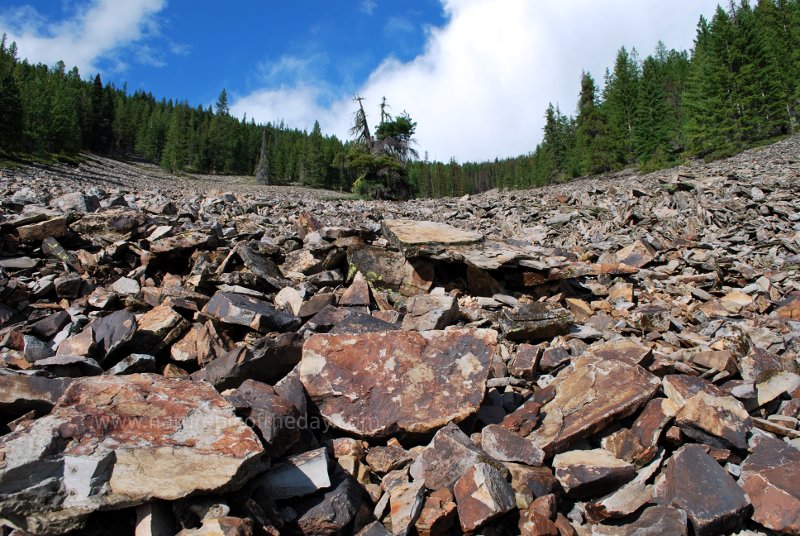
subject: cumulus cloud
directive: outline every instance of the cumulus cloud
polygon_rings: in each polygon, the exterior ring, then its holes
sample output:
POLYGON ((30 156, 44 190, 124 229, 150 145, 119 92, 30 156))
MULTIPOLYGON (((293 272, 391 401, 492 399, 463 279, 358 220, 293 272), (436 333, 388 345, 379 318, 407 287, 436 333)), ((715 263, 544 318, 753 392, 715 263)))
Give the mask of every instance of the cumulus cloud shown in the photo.
MULTIPOLYGON (((100 71, 99 63, 104 62, 116 71, 126 68, 118 53, 120 49, 158 32, 157 20, 154 16, 166 6, 166 0, 94 0, 78 8, 73 16, 65 20, 56 22, 48 21, 31 7, 26 7, 9 10, 0 10, 0 26, 8 35, 9 41, 15 41, 23 55, 31 61, 52 65, 61 59, 69 66, 76 65, 84 75, 100 71)), ((139 61, 153 65, 163 65, 163 55, 155 49, 146 47, 134 52, 139 61)))
MULTIPOLYGON (((553 2, 541 0, 441 0, 448 20, 442 28, 429 28, 424 52, 407 63, 387 57, 355 92, 365 97, 373 119, 380 99, 385 96, 396 114, 405 109, 419 124, 417 134, 420 151, 428 151, 432 159, 482 160, 528 153, 540 141, 544 112, 549 102, 558 103, 564 113, 573 113, 577 99, 581 69, 590 71, 600 83, 606 67, 611 67, 619 46, 636 47, 643 57, 653 50, 658 39, 675 48, 691 47, 699 14, 712 14, 718 0, 626 0, 553 2)), ((303 81, 291 86, 260 89, 235 101, 231 109, 240 116, 245 112, 260 122, 283 118, 290 125, 308 129, 318 119, 325 131, 345 137, 353 112, 352 95, 341 95, 326 107, 323 91, 303 81)))

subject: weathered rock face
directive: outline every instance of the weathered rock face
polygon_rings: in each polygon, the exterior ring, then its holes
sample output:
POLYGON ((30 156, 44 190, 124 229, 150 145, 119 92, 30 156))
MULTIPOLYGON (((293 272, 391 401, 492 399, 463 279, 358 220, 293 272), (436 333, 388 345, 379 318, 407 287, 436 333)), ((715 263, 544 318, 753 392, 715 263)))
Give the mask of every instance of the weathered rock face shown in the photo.
POLYGON ((79 526, 91 511, 126 507, 156 498, 173 500, 195 493, 234 488, 244 484, 257 468, 262 449, 255 434, 233 415, 233 408, 209 386, 182 380, 171 380, 155 375, 132 375, 121 377, 88 378, 74 381, 49 415, 22 425, 14 432, 0 439, 4 462, 0 471, 0 512, 6 521, 38 534, 57 533, 79 526))
POLYGON ((206 305, 205 311, 209 316, 224 323, 242 325, 263 333, 273 330, 284 331, 298 326, 299 322, 297 318, 277 310, 265 302, 249 296, 226 292, 217 292, 206 305))
POLYGON ((530 438, 547 453, 562 452, 570 443, 598 432, 614 421, 633 413, 653 397, 660 384, 658 379, 640 367, 623 360, 605 360, 592 356, 579 359, 559 374, 554 385, 555 396, 541 408, 544 415, 540 426, 530 434, 530 438))
POLYGON ((527 341, 545 339, 549 339, 568 332, 574 321, 572 313, 560 306, 548 303, 535 303, 521 306, 515 310, 506 313, 500 324, 503 334, 507 339, 515 341, 527 341))
POLYGON ((383 220, 382 227, 389 240, 400 246, 441 245, 454 245, 473 244, 483 240, 483 235, 475 232, 462 230, 446 224, 428 221, 398 220, 383 220))
POLYGON ((699 536, 723 533, 739 528, 752 509, 743 491, 726 471, 698 445, 687 445, 682 447, 670 458, 655 484, 655 499, 658 503, 679 508, 686 512, 695 532, 699 536))
POLYGON ((515 507, 514 491, 499 471, 487 463, 478 463, 470 468, 456 483, 454 490, 461 528, 466 532, 473 531, 492 519, 509 511, 515 507))
POLYGON ((492 330, 463 329, 448 331, 410 332, 398 331, 345 335, 315 335, 305 342, 299 375, 309 395, 317 404, 322 415, 336 428, 370 437, 380 436, 400 431, 422 433, 433 431, 451 421, 460 421, 476 412, 483 398, 489 365, 494 354, 497 334, 492 330))
POLYGON ((630 464, 617 458, 609 451, 602 449, 576 450, 557 454, 552 461, 556 476, 568 496, 579 498, 597 497, 619 487, 634 477, 636 469, 630 464))
POLYGON ((764 436, 753 437, 752 452, 743 462, 740 484, 752 503, 754 510, 752 519, 767 528, 783 534, 800 534, 800 451, 779 440, 764 436))

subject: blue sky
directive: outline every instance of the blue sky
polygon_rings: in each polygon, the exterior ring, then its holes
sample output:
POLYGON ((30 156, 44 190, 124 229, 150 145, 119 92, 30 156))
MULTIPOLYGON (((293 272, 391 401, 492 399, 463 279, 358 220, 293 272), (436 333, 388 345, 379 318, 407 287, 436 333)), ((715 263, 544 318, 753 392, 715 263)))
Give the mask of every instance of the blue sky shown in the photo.
POLYGON ((558 102, 566 113, 573 113, 582 69, 587 69, 600 81, 620 45, 637 48, 644 57, 661 38, 669 47, 690 48, 699 15, 711 15, 717 2, 708 0, 573 0, 558 3, 548 0, 357 0, 348 2, 239 0, 227 3, 198 0, 5 0, 0 7, 0 30, 18 42, 21 57, 51 65, 59 59, 79 67, 84 78, 99 71, 105 81, 151 92, 158 97, 186 99, 193 104, 212 104, 223 87, 229 91, 233 113, 263 122, 284 119, 289 126, 308 129, 318 119, 325 132, 345 137, 353 108, 350 99, 356 91, 367 98, 368 111, 377 117, 377 103, 385 94, 395 113, 406 110, 418 121, 418 149, 437 159, 476 160, 515 155, 530 151, 541 138, 544 111, 549 101, 558 102))

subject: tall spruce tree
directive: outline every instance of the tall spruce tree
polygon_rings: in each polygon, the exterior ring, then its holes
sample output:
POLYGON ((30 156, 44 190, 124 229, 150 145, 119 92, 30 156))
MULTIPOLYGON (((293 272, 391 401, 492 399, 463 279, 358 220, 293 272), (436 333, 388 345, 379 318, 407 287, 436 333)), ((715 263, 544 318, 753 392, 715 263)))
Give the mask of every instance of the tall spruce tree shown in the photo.
POLYGON ((270 184, 270 173, 269 158, 267 144, 267 132, 265 128, 262 132, 262 137, 259 158, 255 174, 255 182, 259 185, 266 185, 270 184))
POLYGON ((576 127, 576 145, 579 173, 583 174, 598 173, 610 170, 613 164, 613 157, 609 144, 609 135, 607 119, 598 102, 598 91, 595 81, 589 72, 583 72, 581 80, 581 89, 577 108, 576 127))
POLYGON ((635 126, 638 103, 639 77, 639 67, 635 49, 629 53, 623 46, 617 54, 613 71, 606 76, 606 82, 603 107, 609 119, 610 134, 615 153, 617 166, 625 166, 635 161, 635 126))

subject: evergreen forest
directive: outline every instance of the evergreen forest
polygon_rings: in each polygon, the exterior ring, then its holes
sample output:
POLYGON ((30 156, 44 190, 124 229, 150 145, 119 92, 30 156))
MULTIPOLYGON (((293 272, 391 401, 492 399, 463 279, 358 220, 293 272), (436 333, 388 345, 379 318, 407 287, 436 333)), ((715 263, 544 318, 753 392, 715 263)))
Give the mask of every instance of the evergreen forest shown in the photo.
POLYGON ((531 132, 531 140, 542 139, 530 154, 486 162, 433 162, 416 154, 413 136, 417 125, 405 111, 394 118, 387 113, 385 101, 380 104, 380 122, 371 130, 361 97, 356 97, 351 141, 323 134, 317 122, 309 133, 279 122, 263 124, 230 115, 227 93, 223 88, 215 105, 204 107, 104 84, 99 74, 85 79, 61 61, 52 67, 21 60, 15 43, 0 42, 0 155, 12 159, 25 155, 56 156, 67 160, 85 151, 118 158, 153 162, 172 172, 255 175, 261 184, 297 184, 356 192, 361 195, 390 198, 456 196, 498 188, 523 188, 636 166, 645 171, 671 166, 693 157, 716 159, 797 131, 800 96, 800 0, 743 0, 718 8, 710 20, 700 17, 692 50, 676 51, 659 42, 645 59, 634 49, 621 48, 600 81, 587 71, 575 77, 581 92, 572 114, 559 103, 546 107, 543 133, 531 132))

